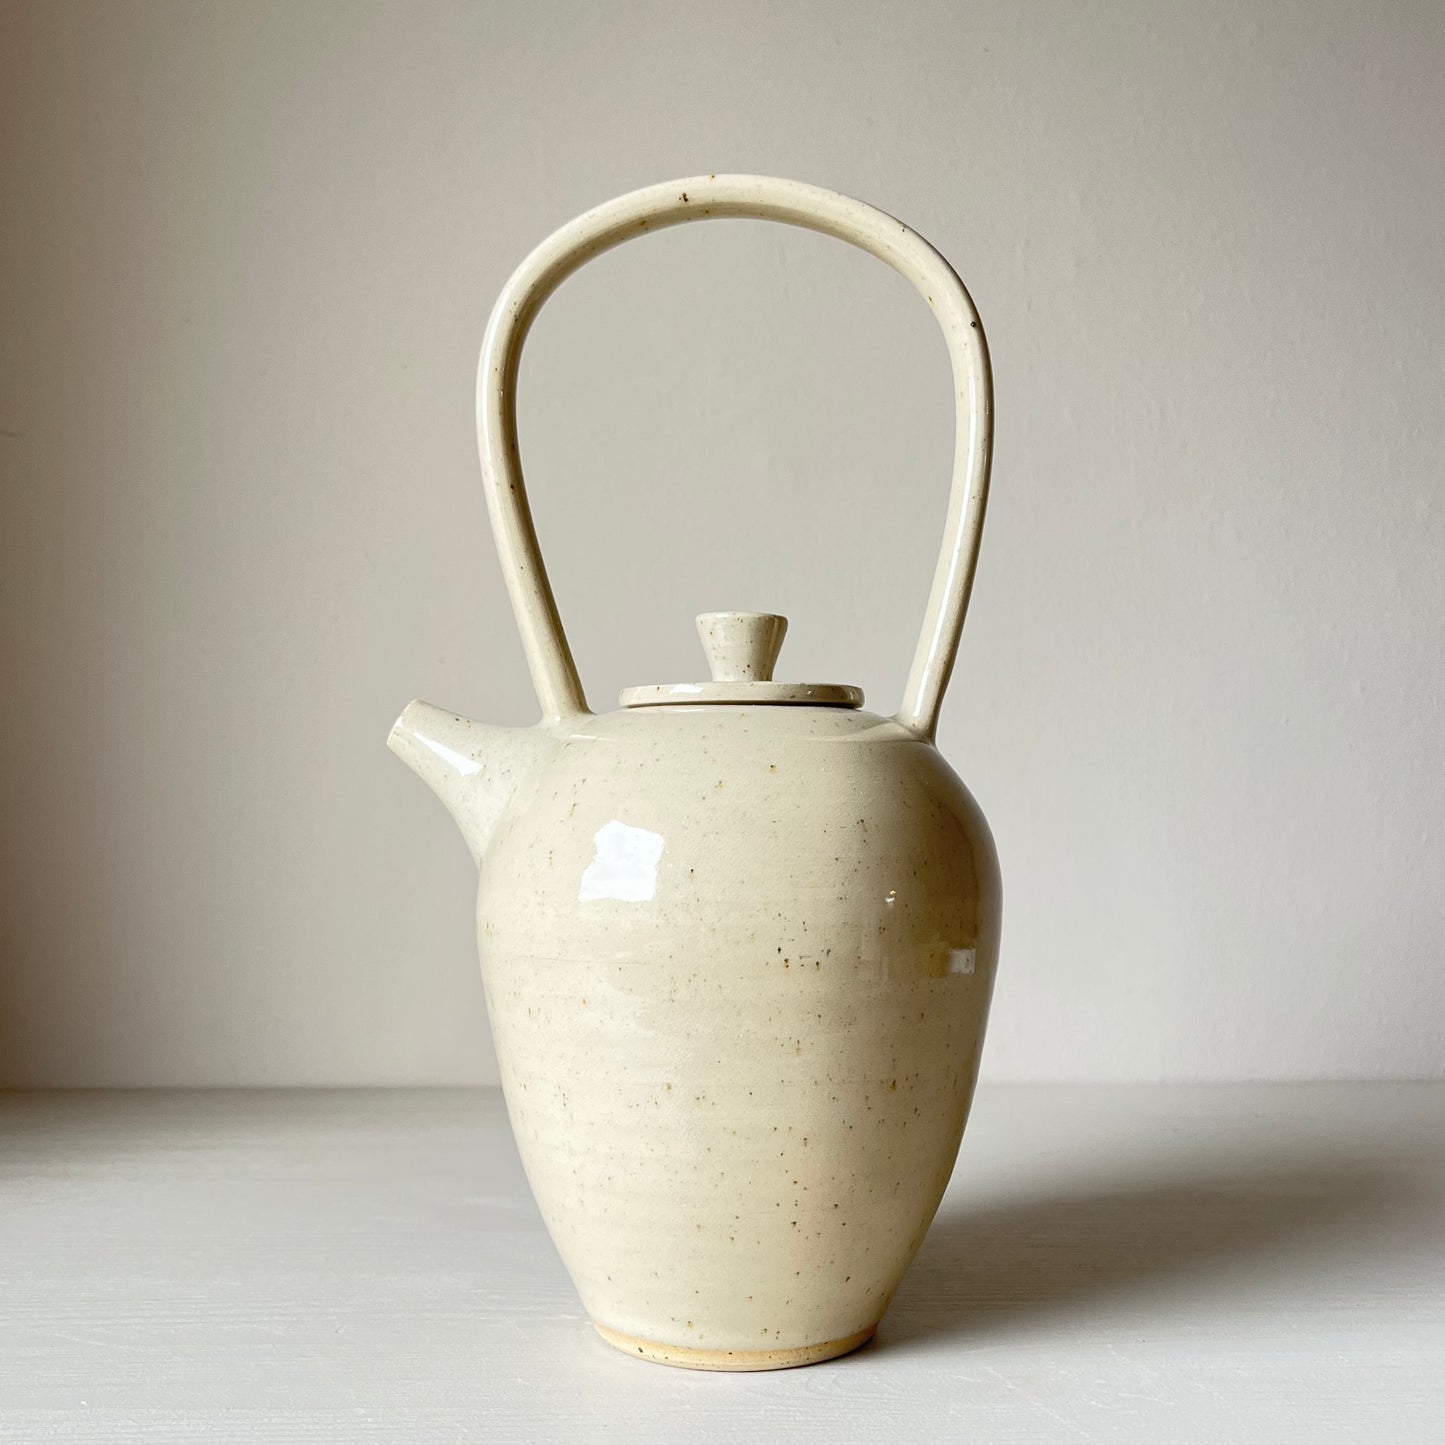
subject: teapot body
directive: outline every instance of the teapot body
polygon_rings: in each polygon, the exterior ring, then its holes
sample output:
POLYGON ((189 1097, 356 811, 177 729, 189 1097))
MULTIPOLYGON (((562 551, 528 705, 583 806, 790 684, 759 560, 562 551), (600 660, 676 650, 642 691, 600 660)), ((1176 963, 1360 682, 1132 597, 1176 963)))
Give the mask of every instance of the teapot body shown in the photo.
POLYGON ((702 1367, 747 1369, 806 1362, 850 1349, 871 1334, 930 1223, 952 1170, 974 1087, 997 955, 1002 898, 989 827, 967 790, 930 743, 896 722, 842 707, 648 707, 559 724, 548 762, 500 819, 481 863, 477 918, 486 994, 509 1112, 525 1169, 547 1225, 593 1321, 610 1341, 647 1358, 702 1367))
POLYGON ((536 246, 505 284, 490 317, 478 361, 476 410, 483 485, 501 568, 541 713, 534 729, 493 728, 417 700, 394 723, 388 744, 445 802, 479 867, 478 929, 485 987, 506 1098, 522 1160, 549 1229, 599 1332, 630 1355, 704 1369, 768 1369, 841 1355, 869 1338, 929 1225, 952 1170, 974 1087, 998 951, 1001 889, 993 842, 978 806, 932 745, 972 591, 993 460, 993 379, 980 317, 962 281, 935 248, 895 217, 847 196, 782 178, 710 174, 644 188, 583 213, 536 246), (901 274, 928 305, 947 345, 955 402, 953 476, 941 545, 898 713, 887 719, 863 712, 857 686, 773 678, 787 619, 765 612, 709 612, 697 619, 712 678, 626 688, 623 711, 597 716, 589 708, 542 557, 521 469, 515 392, 523 346, 541 305, 582 265, 623 242, 670 227, 739 217, 807 228, 860 248, 901 274))

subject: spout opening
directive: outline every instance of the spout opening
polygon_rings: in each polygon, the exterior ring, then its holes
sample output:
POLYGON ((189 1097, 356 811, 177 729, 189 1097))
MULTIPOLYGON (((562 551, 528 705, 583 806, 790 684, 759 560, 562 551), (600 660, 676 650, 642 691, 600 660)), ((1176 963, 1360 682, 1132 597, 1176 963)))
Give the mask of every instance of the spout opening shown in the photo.
POLYGON ((415 733, 420 714, 428 706, 419 699, 412 699, 395 720, 387 736, 386 745, 391 752, 400 757, 405 757, 407 738, 415 733))

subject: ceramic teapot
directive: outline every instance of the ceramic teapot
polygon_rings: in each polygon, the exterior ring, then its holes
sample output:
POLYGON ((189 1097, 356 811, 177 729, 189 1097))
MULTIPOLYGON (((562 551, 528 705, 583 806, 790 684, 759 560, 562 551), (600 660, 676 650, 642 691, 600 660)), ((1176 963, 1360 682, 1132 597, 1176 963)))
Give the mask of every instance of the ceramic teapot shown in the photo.
POLYGON ((945 260, 910 228, 864 203, 795 181, 713 175, 643 189, 587 212, 540 244, 505 285, 480 352, 477 409, 483 479, 498 550, 543 718, 529 730, 487 726, 417 701, 400 715, 388 744, 442 798, 480 869, 477 921, 485 991, 509 1115, 525 1169, 548 1229, 599 1334, 635 1358, 706 1369, 747 1370, 799 1365, 845 1353, 869 1339, 925 1234, 950 1177, 973 1093, 998 951, 1001 893, 995 849, 982 812, 933 744, 974 574, 991 461, 992 388, 985 339, 968 292, 945 260), (942 550, 901 708, 890 718, 863 711, 857 687, 773 680, 785 619, 731 611, 699 618, 711 679, 626 689, 619 710, 593 715, 584 697, 530 519, 517 450, 515 384, 523 342, 541 304, 578 266, 627 239, 674 224, 729 217, 766 218, 830 234, 887 261, 927 299, 948 341, 958 404, 954 481, 942 550))

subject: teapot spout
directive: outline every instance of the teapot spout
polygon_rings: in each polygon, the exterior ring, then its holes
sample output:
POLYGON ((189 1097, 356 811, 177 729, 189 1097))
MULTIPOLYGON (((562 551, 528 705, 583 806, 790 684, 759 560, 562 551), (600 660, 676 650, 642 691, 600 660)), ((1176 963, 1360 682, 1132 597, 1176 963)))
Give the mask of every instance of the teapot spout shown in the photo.
POLYGON ((478 866, 499 820, 515 796, 534 781, 559 742, 541 728, 515 728, 484 725, 419 700, 411 702, 393 725, 387 746, 437 794, 459 827, 478 866))

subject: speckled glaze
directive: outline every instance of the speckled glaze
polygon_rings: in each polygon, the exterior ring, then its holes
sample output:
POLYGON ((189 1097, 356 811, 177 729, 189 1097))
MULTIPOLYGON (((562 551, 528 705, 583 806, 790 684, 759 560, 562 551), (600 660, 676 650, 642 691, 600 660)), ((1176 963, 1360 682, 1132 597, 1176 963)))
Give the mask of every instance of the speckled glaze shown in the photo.
POLYGON ((389 745, 443 798, 479 863, 478 929, 486 992, 507 1103, 529 1182, 584 1304, 604 1339, 638 1358, 705 1369, 772 1369, 827 1359, 869 1339, 929 1225, 952 1170, 974 1087, 998 950, 1001 902, 997 860, 984 816, 932 742, 971 586, 988 480, 992 418, 987 354, 972 303, 946 262, 902 224, 858 202, 796 183, 752 177, 708 177, 651 188, 592 211, 544 242, 503 290, 483 348, 477 400, 483 468, 497 543, 544 716, 531 730, 490 728, 417 701, 395 723, 389 745), (697 619, 713 675, 709 682, 628 689, 622 710, 596 716, 587 709, 528 516, 515 443, 514 386, 522 341, 540 303, 578 264, 640 230, 710 216, 754 216, 812 226, 872 251, 907 275, 934 308, 950 347, 960 405, 959 440, 947 534, 903 706, 892 719, 862 711, 856 688, 772 680, 786 621, 768 614, 716 613, 697 619))

